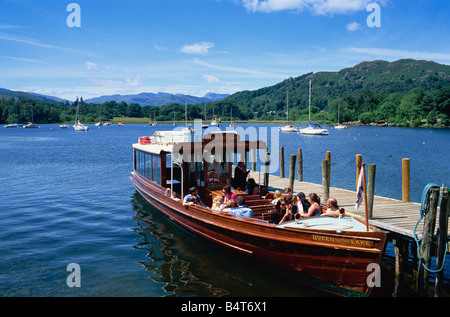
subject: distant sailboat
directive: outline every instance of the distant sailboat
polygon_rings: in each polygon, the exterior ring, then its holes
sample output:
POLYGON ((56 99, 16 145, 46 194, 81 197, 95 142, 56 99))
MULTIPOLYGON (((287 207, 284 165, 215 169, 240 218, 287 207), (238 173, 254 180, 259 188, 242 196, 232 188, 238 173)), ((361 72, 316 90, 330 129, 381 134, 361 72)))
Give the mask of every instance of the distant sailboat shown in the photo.
POLYGON ((34 115, 33 106, 31 106, 32 112, 32 121, 25 125, 23 125, 23 128, 38 128, 38 126, 35 122, 34 124, 34 115))
POLYGON ((349 128, 347 126, 340 123, 340 105, 339 103, 338 110, 338 122, 335 126, 334 128, 337 129, 345 129, 349 128))
POLYGON ((195 130, 188 126, 187 119, 187 102, 185 102, 185 126, 186 127, 182 128, 182 132, 186 134, 193 134, 195 130))
POLYGON ((156 126, 157 124, 155 111, 154 114, 154 120, 148 124, 151 124, 149 125, 156 126))
POLYGON ((102 126, 104 125, 102 121, 102 108, 100 108, 100 121, 94 124, 98 127, 102 126))
POLYGON ((207 122, 206 109, 206 105, 205 103, 204 110, 205 123, 202 124, 202 127, 203 129, 208 128, 208 124, 205 122, 207 122))
POLYGON ((73 126, 74 130, 77 131, 88 131, 88 126, 81 124, 79 118, 79 106, 78 97, 77 100, 77 109, 75 119, 75 124, 73 126))
POLYGON ((309 127, 302 129, 299 130, 299 133, 306 135, 328 135, 328 130, 320 127, 319 123, 315 123, 311 122, 311 79, 309 82, 309 127))
MULTIPOLYGON (((17 120, 15 123, 11 123, 4 125, 4 128, 16 128, 20 127, 20 124, 17 123, 17 120)), ((14 121, 13 116, 16 120, 17 118, 17 114, 12 115, 12 107, 10 104, 10 111, 9 122, 14 121)))
POLYGON ((213 119, 211 123, 211 126, 217 126, 219 125, 219 121, 218 123, 216 116, 214 114, 214 107, 213 110, 213 119))
POLYGON ((289 105, 288 90, 287 92, 287 96, 286 109, 287 107, 286 116, 286 125, 279 128, 283 132, 297 132, 297 129, 288 123, 289 117, 288 119, 289 111, 289 105))
POLYGON ((237 127, 233 122, 232 105, 231 108, 231 116, 230 114, 231 119, 229 127, 236 128, 237 127))

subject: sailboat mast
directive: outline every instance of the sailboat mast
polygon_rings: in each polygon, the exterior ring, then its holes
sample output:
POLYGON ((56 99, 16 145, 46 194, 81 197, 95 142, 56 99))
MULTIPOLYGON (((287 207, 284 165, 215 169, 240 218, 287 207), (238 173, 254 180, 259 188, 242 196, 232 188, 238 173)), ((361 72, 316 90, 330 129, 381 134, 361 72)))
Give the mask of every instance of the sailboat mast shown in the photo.
POLYGON ((310 108, 311 106, 311 79, 309 82, 309 123, 311 120, 310 116, 311 112, 310 108))
POLYGON ((287 104, 286 102, 287 106, 287 113, 286 111, 287 119, 287 124, 288 122, 289 118, 288 120, 289 112, 289 104, 288 106, 289 102, 289 96, 288 98, 289 93, 287 90, 287 104))

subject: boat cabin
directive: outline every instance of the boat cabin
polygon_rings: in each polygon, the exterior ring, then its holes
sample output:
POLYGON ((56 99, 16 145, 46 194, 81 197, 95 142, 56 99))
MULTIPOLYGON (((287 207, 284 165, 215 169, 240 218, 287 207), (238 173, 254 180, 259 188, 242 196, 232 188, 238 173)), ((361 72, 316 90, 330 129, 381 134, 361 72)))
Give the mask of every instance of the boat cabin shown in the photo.
POLYGON ((171 194, 181 198, 187 195, 190 187, 197 187, 202 200, 207 206, 211 206, 214 193, 220 191, 226 185, 232 185, 233 171, 233 164, 240 161, 247 163, 248 152, 254 149, 268 150, 266 143, 261 141, 243 141, 235 131, 219 131, 206 134, 202 139, 201 135, 183 131, 156 131, 153 136, 139 138, 139 143, 133 144, 134 158, 134 171, 154 183, 170 190, 171 194))

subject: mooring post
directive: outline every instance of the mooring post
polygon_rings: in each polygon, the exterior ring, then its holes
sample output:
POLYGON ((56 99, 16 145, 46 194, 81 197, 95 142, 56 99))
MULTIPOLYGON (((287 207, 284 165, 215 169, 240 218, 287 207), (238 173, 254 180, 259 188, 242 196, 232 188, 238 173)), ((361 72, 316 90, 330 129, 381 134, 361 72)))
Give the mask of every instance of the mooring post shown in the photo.
MULTIPOLYGON (((449 193, 448 188, 444 187, 441 190, 440 213, 439 214, 439 228, 437 240, 438 246, 437 245, 436 264, 436 269, 440 269, 444 264, 445 258, 445 254, 447 251, 448 220, 448 218, 450 207, 449 193)), ((442 288, 444 280, 444 269, 436 273, 435 290, 435 297, 441 297, 442 293, 442 288)))
POLYGON ((256 172, 256 160, 257 162, 256 155, 256 149, 251 149, 251 157, 252 167, 252 171, 256 172))
POLYGON ((410 202, 410 160, 409 158, 405 158, 403 159, 402 160, 402 201, 405 202, 410 202))
POLYGON ((376 169, 376 165, 374 164, 369 164, 368 167, 368 175, 367 192, 367 196, 368 218, 371 219, 373 218, 373 213, 374 195, 375 181, 376 169))
POLYGON ((289 173, 289 186, 291 190, 292 194, 294 190, 295 170, 296 156, 294 155, 290 155, 289 173))
POLYGON ((395 248, 395 263, 394 284, 394 288, 393 297, 399 297, 401 294, 401 287, 404 281, 404 270, 405 264, 408 254, 407 252, 408 248, 408 242, 400 238, 393 240, 395 248))
POLYGON ((264 163, 264 167, 265 165, 264 172, 264 185, 267 189, 269 186, 269 180, 270 162, 270 153, 266 151, 265 150, 264 163))
POLYGON ((356 157, 356 191, 358 191, 358 185, 359 175, 361 170, 362 160, 362 156, 361 154, 357 154, 356 157))
POLYGON ((298 181, 301 182, 303 181, 303 164, 302 153, 302 149, 299 148, 298 151, 298 167, 297 171, 298 175, 298 181))
POLYGON ((285 177, 284 162, 284 147, 280 147, 280 177, 283 178, 285 177))
POLYGON ((331 177, 331 153, 330 151, 326 151, 326 159, 328 162, 328 187, 330 187, 331 177))
POLYGON ((417 275, 417 292, 419 296, 428 296, 429 272, 422 266, 430 267, 432 251, 433 241, 433 237, 435 229, 436 216, 439 197, 439 189, 435 188, 431 188, 425 204, 424 226, 420 249, 420 256, 422 256, 418 259, 420 266, 419 264, 417 275))
POLYGON ((325 203, 328 200, 329 196, 329 184, 328 165, 329 164, 328 160, 322 160, 322 179, 323 191, 323 195, 322 199, 325 203))

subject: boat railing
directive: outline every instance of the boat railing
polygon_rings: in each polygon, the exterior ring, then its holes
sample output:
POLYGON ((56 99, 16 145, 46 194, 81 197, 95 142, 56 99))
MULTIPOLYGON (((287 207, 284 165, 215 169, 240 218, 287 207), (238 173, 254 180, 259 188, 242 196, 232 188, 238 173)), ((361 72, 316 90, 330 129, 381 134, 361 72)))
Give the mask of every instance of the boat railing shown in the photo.
POLYGON ((175 197, 174 194, 173 188, 174 180, 173 178, 174 164, 180 167, 181 171, 181 192, 184 187, 184 179, 183 174, 184 176, 183 169, 182 164, 181 164, 177 162, 172 158, 171 159, 171 178, 170 183, 171 189, 170 187, 171 192, 170 197, 173 198, 175 197))

